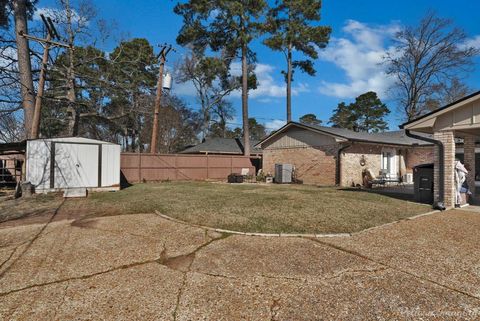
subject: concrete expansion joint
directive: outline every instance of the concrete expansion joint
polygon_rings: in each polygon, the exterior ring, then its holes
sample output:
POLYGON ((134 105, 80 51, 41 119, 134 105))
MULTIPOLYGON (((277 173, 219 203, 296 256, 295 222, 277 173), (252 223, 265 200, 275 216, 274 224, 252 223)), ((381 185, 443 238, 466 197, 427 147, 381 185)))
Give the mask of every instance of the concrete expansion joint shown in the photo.
POLYGON ((248 236, 263 237, 284 237, 291 238, 295 237, 312 239, 310 238, 319 238, 342 237, 350 237, 360 233, 368 232, 368 231, 385 227, 408 220, 412 220, 414 219, 441 212, 438 210, 436 210, 388 223, 377 226, 372 227, 362 230, 356 232, 346 233, 277 233, 266 233, 244 232, 210 227, 186 222, 166 215, 159 212, 160 211, 155 210, 155 214, 162 218, 170 221, 188 226, 216 232, 220 233, 238 235, 248 236))
POLYGON ((290 237, 288 238, 297 237, 305 238, 318 237, 350 237, 353 233, 323 233, 313 234, 291 233, 267 233, 245 232, 237 231, 225 229, 215 228, 186 222, 163 214, 156 210, 155 209, 155 214, 159 216, 164 219, 177 223, 185 225, 192 227, 199 228, 220 233, 238 235, 248 236, 265 237, 290 237))

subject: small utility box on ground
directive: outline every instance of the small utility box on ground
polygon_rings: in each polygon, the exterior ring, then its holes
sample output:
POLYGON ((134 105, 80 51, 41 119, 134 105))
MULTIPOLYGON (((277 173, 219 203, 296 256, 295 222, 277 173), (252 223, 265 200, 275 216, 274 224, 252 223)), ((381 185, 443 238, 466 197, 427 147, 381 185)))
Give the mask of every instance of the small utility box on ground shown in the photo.
POLYGON ((292 183, 293 165, 291 164, 275 164, 275 183, 281 184, 285 184, 292 183))
POLYGON ((413 168, 414 190, 415 199, 417 202, 433 204, 434 182, 434 164, 423 164, 417 166, 413 168))
POLYGON ((86 189, 90 191, 108 191, 120 189, 120 145, 92 139, 77 137, 68 137, 66 138, 38 139, 27 141, 26 152, 26 180, 32 183, 36 193, 71 190, 68 195, 77 193, 86 189))
POLYGON ((244 181, 244 175, 238 174, 233 173, 228 176, 228 183, 243 183, 244 181))

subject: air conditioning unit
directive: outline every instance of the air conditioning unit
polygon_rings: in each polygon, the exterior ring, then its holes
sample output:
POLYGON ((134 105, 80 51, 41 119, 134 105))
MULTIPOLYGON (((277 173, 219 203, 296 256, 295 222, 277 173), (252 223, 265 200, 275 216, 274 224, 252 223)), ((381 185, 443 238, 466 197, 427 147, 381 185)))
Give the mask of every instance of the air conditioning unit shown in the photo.
POLYGON ((407 173, 403 175, 403 182, 406 184, 413 184, 413 174, 411 173, 407 173))
POLYGON ((292 183, 293 164, 275 164, 275 183, 284 184, 288 183, 292 183))

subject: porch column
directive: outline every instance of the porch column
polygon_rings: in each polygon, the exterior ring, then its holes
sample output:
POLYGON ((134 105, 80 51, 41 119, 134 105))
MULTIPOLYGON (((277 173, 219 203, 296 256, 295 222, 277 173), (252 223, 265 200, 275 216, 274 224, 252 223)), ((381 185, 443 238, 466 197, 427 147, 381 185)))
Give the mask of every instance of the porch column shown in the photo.
POLYGON ((464 137, 464 161, 465 165, 468 169, 469 172, 467 176, 467 182, 470 190, 475 196, 475 174, 476 176, 475 169, 475 136, 468 135, 464 137))
MULTIPOLYGON (((454 134, 453 131, 440 131, 434 133, 434 139, 442 142, 444 146, 444 193, 443 198, 445 207, 450 208, 454 207, 455 198, 454 175, 455 146, 454 134)), ((436 203, 439 199, 439 175, 440 171, 439 158, 439 149, 437 146, 434 150, 434 200, 436 203)))

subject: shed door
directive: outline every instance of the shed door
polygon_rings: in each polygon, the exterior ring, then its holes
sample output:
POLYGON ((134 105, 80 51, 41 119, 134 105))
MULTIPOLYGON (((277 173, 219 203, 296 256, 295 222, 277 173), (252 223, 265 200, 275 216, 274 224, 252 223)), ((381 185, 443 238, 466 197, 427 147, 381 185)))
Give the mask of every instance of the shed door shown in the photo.
POLYGON ((55 143, 55 156, 54 179, 54 188, 65 188, 88 187, 97 187, 99 180, 98 176, 99 172, 99 146, 97 145, 62 143, 55 143))

